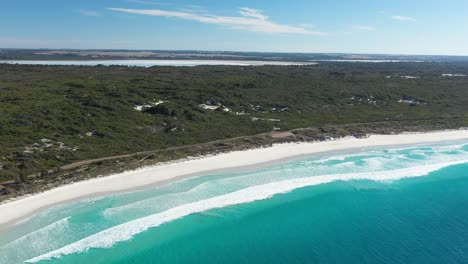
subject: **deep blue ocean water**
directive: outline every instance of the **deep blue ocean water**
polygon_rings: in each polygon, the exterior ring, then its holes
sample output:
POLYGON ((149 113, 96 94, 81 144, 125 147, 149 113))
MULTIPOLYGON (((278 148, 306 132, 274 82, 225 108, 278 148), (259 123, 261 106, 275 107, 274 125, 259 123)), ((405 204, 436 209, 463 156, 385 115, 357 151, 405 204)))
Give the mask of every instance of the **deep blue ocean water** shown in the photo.
POLYGON ((249 171, 225 173, 190 179, 149 190, 98 198, 55 207, 28 219, 11 230, 0 234, 0 263, 20 263, 24 261, 42 263, 468 263, 468 143, 453 142, 444 144, 367 150, 310 157, 249 171))

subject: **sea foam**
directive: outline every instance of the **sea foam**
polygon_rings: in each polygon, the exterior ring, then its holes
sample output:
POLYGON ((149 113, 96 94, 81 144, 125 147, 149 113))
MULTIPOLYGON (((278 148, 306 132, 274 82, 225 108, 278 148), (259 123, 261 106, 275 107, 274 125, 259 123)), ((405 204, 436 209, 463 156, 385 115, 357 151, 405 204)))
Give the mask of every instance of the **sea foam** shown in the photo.
POLYGON ((24 262, 31 263, 58 258, 65 255, 76 253, 84 252, 92 248, 108 248, 119 242, 125 241, 130 239, 134 236, 149 229, 180 218, 196 213, 204 212, 209 210, 267 199, 275 195, 287 193, 296 189, 315 185, 324 184, 336 181, 366 180, 381 181, 390 181, 405 178, 423 176, 446 167, 459 164, 467 163, 468 159, 461 159, 453 161, 393 170, 358 173, 350 173, 326 175, 286 180, 250 187, 226 194, 207 199, 181 205, 159 213, 140 218, 115 226, 92 235, 63 247, 30 259, 24 262))
MULTIPOLYGON (((18 250, 26 245, 30 244, 36 252, 42 252, 40 251, 48 248, 50 250, 54 248, 47 239, 43 239, 53 232, 56 233, 65 233, 69 225, 69 221, 70 217, 66 217, 34 231, 26 234, 0 247, 0 263, 4 263, 8 262, 2 258, 7 256, 1 252, 6 251, 13 251, 19 254, 15 257, 17 258, 24 258, 22 251, 18 250)), ((20 260, 16 260, 19 262, 20 260)))

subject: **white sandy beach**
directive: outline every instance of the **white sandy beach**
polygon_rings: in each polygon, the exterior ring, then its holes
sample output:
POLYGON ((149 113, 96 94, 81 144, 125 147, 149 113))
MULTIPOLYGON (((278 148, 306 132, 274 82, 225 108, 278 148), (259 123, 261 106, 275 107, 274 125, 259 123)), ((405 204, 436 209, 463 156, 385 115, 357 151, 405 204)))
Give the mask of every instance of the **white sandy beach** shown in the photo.
POLYGON ((273 163, 277 161, 304 155, 309 155, 327 152, 375 147, 440 142, 445 141, 468 140, 468 130, 454 130, 428 133, 413 133, 394 135, 372 135, 368 138, 360 139, 350 137, 338 140, 312 143, 297 143, 274 145, 274 147, 232 152, 220 155, 203 157, 146 167, 134 171, 130 171, 106 177, 99 178, 60 187, 49 191, 0 204, 0 226, 9 225, 42 209, 58 204, 78 199, 126 191, 164 183, 217 170, 227 170, 239 167, 251 166, 263 163, 273 163))

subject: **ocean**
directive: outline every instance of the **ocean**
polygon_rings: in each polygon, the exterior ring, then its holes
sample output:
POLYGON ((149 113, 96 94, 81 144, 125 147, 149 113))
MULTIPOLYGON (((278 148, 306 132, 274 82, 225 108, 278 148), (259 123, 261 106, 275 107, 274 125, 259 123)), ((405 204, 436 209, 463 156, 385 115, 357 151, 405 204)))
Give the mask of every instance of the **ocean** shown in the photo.
POLYGON ((0 263, 233 263, 468 263, 468 142, 447 142, 445 143, 367 149, 311 156, 255 169, 214 174, 180 181, 147 190, 84 200, 54 207, 26 219, 12 229, 0 233, 0 263))

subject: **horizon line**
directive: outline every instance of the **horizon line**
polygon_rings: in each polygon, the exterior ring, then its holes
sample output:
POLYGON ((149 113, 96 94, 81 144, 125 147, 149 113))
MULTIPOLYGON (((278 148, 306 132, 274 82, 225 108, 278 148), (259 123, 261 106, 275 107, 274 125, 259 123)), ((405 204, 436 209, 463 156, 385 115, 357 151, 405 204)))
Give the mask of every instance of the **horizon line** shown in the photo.
POLYGON ((245 51, 223 50, 208 50, 186 49, 179 49, 175 50, 167 49, 141 49, 119 48, 16 48, 0 47, 0 50, 52 50, 75 51, 117 51, 121 50, 130 51, 141 51, 164 52, 201 52, 212 53, 216 52, 231 53, 263 53, 286 54, 331 54, 354 55, 376 55, 399 56, 436 56, 459 57, 468 57, 468 54, 464 55, 456 54, 427 54, 405 53, 376 53, 354 52, 312 52, 290 51, 245 51))

